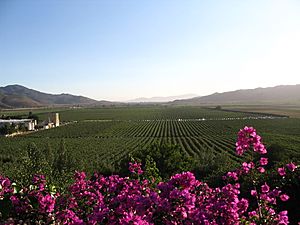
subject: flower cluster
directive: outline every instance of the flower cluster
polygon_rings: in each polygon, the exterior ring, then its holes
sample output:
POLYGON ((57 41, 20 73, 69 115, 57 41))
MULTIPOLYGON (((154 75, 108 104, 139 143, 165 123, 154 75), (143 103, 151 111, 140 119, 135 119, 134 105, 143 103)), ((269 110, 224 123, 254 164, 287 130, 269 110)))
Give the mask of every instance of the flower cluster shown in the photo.
MULTIPOLYGON (((250 191, 251 195, 256 198, 257 206, 255 210, 248 212, 248 220, 253 224, 259 224, 263 223, 272 224, 289 224, 288 217, 288 211, 283 211, 276 213, 274 209, 276 208, 277 202, 279 199, 284 202, 288 200, 290 197, 277 187, 275 189, 271 190, 269 185, 266 182, 259 187, 256 178, 251 174, 253 185, 254 183, 254 189, 250 191)), ((253 152, 260 154, 268 153, 264 145, 261 141, 261 137, 257 135, 256 130, 252 127, 247 127, 247 126, 239 131, 238 135, 238 139, 236 143, 236 151, 238 155, 242 155, 246 151, 252 148, 253 152)), ((249 162, 243 162, 241 168, 236 170, 232 172, 228 172, 226 176, 222 177, 226 180, 230 180, 237 181, 240 176, 250 173, 252 171, 257 171, 260 173, 265 173, 265 167, 268 163, 268 158, 264 157, 260 157, 259 163, 249 162)), ((280 176, 284 177, 286 174, 286 167, 290 172, 294 172, 297 168, 296 164, 291 162, 284 167, 281 167, 277 169, 280 176)))
POLYGON ((130 162, 129 165, 129 171, 134 174, 140 175, 143 174, 143 170, 141 168, 141 163, 135 162, 134 163, 130 162))
MULTIPOLYGON (((190 172, 185 172, 172 176, 169 180, 159 183, 155 186, 145 179, 137 179, 115 175, 106 177, 100 174, 94 174, 89 180, 84 172, 76 172, 74 182, 69 187, 67 192, 61 194, 50 190, 46 183, 45 177, 41 175, 35 176, 31 186, 17 190, 15 185, 8 178, 0 177, 0 204, 11 202, 11 211, 0 218, 6 224, 34 223, 83 225, 108 224, 118 224, 125 225, 134 224, 138 225, 165 224, 201 224, 205 225, 230 224, 234 225, 241 224, 289 224, 287 211, 277 211, 275 206, 278 201, 284 202, 288 200, 289 196, 277 187, 272 188, 266 182, 258 186, 253 186, 250 192, 250 199, 241 198, 241 187, 237 182, 241 176, 249 174, 253 171, 258 171, 269 163, 267 158, 261 157, 258 163, 250 162, 244 162, 238 170, 227 173, 224 178, 234 182, 228 183, 222 187, 213 188, 195 178, 194 174, 190 172)), ((239 132, 238 146, 240 154, 252 146, 254 152, 265 153, 264 147, 254 129, 246 127, 239 132)), ((140 162, 129 163, 129 171, 135 175, 139 175, 143 173, 140 162)), ((298 169, 295 163, 290 163, 279 170, 281 174, 287 170, 293 172, 298 169)))
MULTIPOLYGON (((294 163, 288 163, 290 164, 286 164, 286 167, 289 171, 294 172, 297 167, 294 163)), ((280 176, 284 176, 286 175, 286 171, 285 167, 279 167, 277 170, 280 176)))
POLYGON ((4 199, 3 198, 5 195, 13 193, 14 190, 13 189, 11 181, 7 178, 3 177, 0 177, 0 199, 4 199))
POLYGON ((258 152, 259 154, 263 154, 267 153, 265 146, 263 145, 261 141, 261 137, 257 134, 255 129, 252 127, 248 127, 246 126, 238 132, 238 140, 236 143, 236 151, 238 155, 242 155, 245 151, 250 149, 252 147, 254 151, 254 152, 258 152))
MULTIPOLYGON (((0 199, 3 201, 1 203, 5 205, 5 203, 10 202, 11 204, 11 210, 10 215, 14 218, 19 218, 17 223, 21 223, 20 221, 27 223, 33 223, 39 221, 46 221, 48 222, 53 220, 54 213, 54 209, 56 202, 56 198, 57 194, 53 195, 49 190, 46 190, 46 178, 42 175, 36 175, 33 179, 32 184, 28 187, 24 187, 18 191, 18 187, 7 178, 2 177, 0 178, 1 186, 0 199)), ((7 208, 2 210, 7 211, 7 208)))
POLYGON ((134 179, 124 178, 117 176, 104 177, 96 173, 91 180, 85 179, 84 173, 76 173, 76 181, 70 188, 70 194, 59 198, 58 200, 57 219, 60 223, 67 224, 99 224, 103 223, 108 224, 180 224, 184 223, 191 224, 237 224, 247 209, 248 205, 248 200, 238 198, 239 190, 239 186, 229 184, 221 188, 211 188, 207 185, 195 179, 194 175, 188 171, 171 177, 169 181, 159 183, 156 188, 151 188, 147 180, 139 181, 134 179))

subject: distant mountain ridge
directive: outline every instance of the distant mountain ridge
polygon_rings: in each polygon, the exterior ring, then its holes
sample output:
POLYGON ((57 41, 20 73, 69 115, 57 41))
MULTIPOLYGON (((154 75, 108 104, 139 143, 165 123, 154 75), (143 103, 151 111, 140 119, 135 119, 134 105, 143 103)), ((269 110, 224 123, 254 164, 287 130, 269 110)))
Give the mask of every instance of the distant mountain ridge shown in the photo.
POLYGON ((245 89, 220 93, 215 93, 210 95, 183 100, 177 100, 172 102, 171 104, 178 105, 218 105, 241 104, 300 104, 300 84, 295 85, 283 85, 272 87, 265 88, 245 89))
MULTIPOLYGON (((127 102, 130 103, 157 103, 162 102, 169 105, 193 105, 197 106, 218 105, 238 105, 261 104, 289 104, 300 105, 300 84, 295 85, 282 85, 273 87, 263 88, 247 89, 232 91, 221 93, 215 93, 210 95, 199 97, 193 97, 192 94, 175 96, 164 97, 138 98, 127 102), (173 100, 181 98, 181 100, 173 100)), ((0 108, 26 108, 37 107, 60 106, 70 106, 74 105, 79 106, 117 105, 123 105, 124 103, 119 102, 99 101, 85 97, 68 94, 49 94, 38 91, 19 85, 9 85, 4 87, 0 87, 0 108)))
POLYGON ((0 108, 16 108, 39 107, 45 106, 74 105, 82 105, 101 104, 99 103, 105 104, 110 102, 102 101, 97 101, 86 97, 67 94, 49 94, 38 91, 31 89, 25 87, 20 85, 9 85, 4 87, 0 87, 0 108))
POLYGON ((176 100, 187 99, 197 97, 199 96, 195 94, 183 94, 185 95, 170 96, 166 96, 164 97, 158 96, 147 98, 138 98, 127 101, 130 102, 136 102, 134 103, 143 102, 147 102, 151 103, 158 102, 168 102, 176 100))

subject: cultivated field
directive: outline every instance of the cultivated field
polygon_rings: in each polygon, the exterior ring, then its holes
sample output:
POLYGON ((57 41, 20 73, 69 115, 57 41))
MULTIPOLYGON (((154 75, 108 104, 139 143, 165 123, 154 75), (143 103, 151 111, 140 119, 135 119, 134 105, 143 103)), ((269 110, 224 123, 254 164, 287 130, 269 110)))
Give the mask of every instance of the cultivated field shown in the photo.
MULTIPOLYGON (((269 117, 261 114, 237 112, 232 112, 196 107, 178 107, 154 106, 152 107, 126 107, 79 109, 58 109, 62 123, 68 122, 68 124, 54 129, 38 131, 27 135, 10 138, 0 137, 0 152, 2 161, 15 161, 22 155, 28 144, 33 142, 41 149, 51 148, 58 149, 62 139, 64 139, 67 150, 71 152, 72 156, 77 159, 78 168, 87 171, 100 170, 103 162, 115 165, 130 153, 148 147, 152 144, 165 142, 180 145, 185 153, 193 157, 201 157, 211 151, 215 156, 219 154, 226 157, 233 163, 241 160, 234 152, 237 131, 246 125, 255 127, 260 134, 264 137, 264 141, 267 145, 278 144, 284 147, 285 151, 300 154, 300 119, 292 118, 269 117)), ((47 109, 34 112, 41 118, 46 118, 48 114, 47 109)), ((18 111, 19 115, 27 115, 28 111, 18 111)), ((18 114, 15 110, 7 113, 18 114)))
POLYGON ((281 115, 287 116, 291 118, 300 118, 300 106, 298 105, 239 105, 235 106, 228 106, 224 107, 225 109, 241 111, 248 112, 266 113, 270 114, 281 115))

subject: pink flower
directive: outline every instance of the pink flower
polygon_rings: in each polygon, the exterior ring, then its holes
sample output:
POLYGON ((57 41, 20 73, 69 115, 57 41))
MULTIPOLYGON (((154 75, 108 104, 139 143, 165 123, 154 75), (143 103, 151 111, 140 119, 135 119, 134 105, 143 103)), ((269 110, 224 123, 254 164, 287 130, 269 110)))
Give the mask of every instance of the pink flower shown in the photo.
POLYGON ((240 146, 237 146, 236 151, 236 152, 238 155, 242 155, 244 153, 244 149, 240 146))
POLYGON ((231 178, 235 181, 239 180, 238 179, 237 173, 235 172, 229 172, 226 174, 228 175, 226 176, 231 178))
POLYGON ((1 185, 2 187, 0 188, 6 188, 10 186, 11 185, 11 181, 8 179, 6 178, 1 181, 1 185))
POLYGON ((251 166, 251 164, 246 163, 248 162, 243 162, 242 164, 242 168, 243 172, 247 174, 248 173, 249 173, 251 166))
POLYGON ((132 163, 130 161, 129 166, 129 170, 131 173, 135 173, 139 175, 140 175, 144 172, 143 171, 141 168, 141 163, 136 162, 132 163))
POLYGON ((289 198, 289 196, 285 194, 281 194, 283 195, 280 195, 280 199, 283 201, 287 201, 289 198))
POLYGON ((236 151, 238 155, 242 155, 245 151, 249 150, 250 147, 252 147, 254 152, 258 152, 259 154, 263 154, 267 153, 267 151, 265 147, 261 141, 261 138, 258 134, 257 136, 256 130, 252 127, 248 127, 246 126, 238 132, 238 139, 236 143, 236 151))
POLYGON ((249 204, 248 200, 244 199, 242 199, 238 202, 237 206, 239 207, 239 210, 244 211, 246 211, 249 205, 249 204))
POLYGON ((48 195, 44 196, 39 199, 40 209, 41 212, 51 213, 54 209, 55 204, 55 200, 50 196, 52 195, 46 194, 48 195))
POLYGON ((258 152, 260 154, 266 154, 267 152, 266 148, 265 147, 262 143, 258 142, 253 144, 254 148, 253 146, 255 152, 258 152))
POLYGON ((278 172, 280 176, 285 176, 286 174, 285 169, 283 166, 282 168, 278 168, 278 172))
POLYGON ((252 211, 247 214, 251 217, 255 217, 253 216, 257 217, 258 216, 256 211, 252 211))
POLYGON ((84 180, 86 178, 86 174, 83 172, 76 171, 74 177, 75 175, 75 179, 78 180, 84 180))
POLYGON ((265 171, 266 170, 262 167, 258 167, 257 169, 260 173, 264 173, 265 171))
POLYGON ((282 191, 278 189, 274 189, 274 191, 273 189, 271 193, 272 197, 278 197, 281 192, 282 191))
POLYGON ((289 224, 287 213, 287 211, 282 211, 277 215, 279 216, 278 221, 279 219, 278 224, 282 224, 285 225, 289 224))
POLYGON ((257 191, 255 190, 251 190, 251 195, 253 196, 257 196, 257 191))
POLYGON ((268 164, 268 158, 261 157, 260 161, 260 165, 262 165, 263 166, 268 164))
POLYGON ((290 171, 294 172, 297 167, 294 163, 290 162, 292 163, 287 164, 286 166, 290 171))
POLYGON ((269 208, 268 211, 270 215, 275 215, 276 213, 274 209, 273 208, 269 208))
POLYGON ((261 186, 261 189, 263 193, 265 193, 269 192, 270 188, 266 183, 265 184, 261 186))
POLYGON ((253 162, 249 162, 251 163, 248 163, 248 167, 251 169, 255 167, 255 164, 253 162))

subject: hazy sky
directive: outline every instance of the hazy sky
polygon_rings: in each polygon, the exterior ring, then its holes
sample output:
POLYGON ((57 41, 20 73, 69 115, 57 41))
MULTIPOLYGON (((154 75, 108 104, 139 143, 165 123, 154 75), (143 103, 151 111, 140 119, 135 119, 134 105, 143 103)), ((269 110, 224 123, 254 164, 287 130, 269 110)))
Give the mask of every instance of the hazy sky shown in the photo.
POLYGON ((125 100, 138 97, 165 96, 193 93, 202 95, 238 89, 273 86, 283 84, 300 84, 300 1, 277 0, 251 0, 247 1, 231 0, 213 1, 187 0, 101 0, 95 1, 47 0, 0 0, 0 86, 11 84, 19 84, 45 92, 54 93, 68 93, 82 95, 97 99, 118 100, 125 100))

